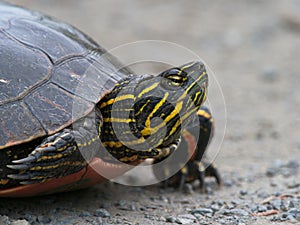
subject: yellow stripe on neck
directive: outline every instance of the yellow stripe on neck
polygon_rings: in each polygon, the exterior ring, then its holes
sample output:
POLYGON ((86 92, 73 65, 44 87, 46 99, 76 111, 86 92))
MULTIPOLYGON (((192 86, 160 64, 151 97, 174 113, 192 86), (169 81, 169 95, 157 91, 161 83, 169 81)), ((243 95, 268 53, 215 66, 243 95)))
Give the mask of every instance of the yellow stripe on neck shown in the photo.
POLYGON ((103 108, 114 103, 115 102, 116 102, 129 99, 135 99, 135 96, 132 94, 125 94, 127 95, 123 95, 117 96, 117 97, 113 99, 109 99, 108 101, 104 102, 100 105, 100 108, 103 108))

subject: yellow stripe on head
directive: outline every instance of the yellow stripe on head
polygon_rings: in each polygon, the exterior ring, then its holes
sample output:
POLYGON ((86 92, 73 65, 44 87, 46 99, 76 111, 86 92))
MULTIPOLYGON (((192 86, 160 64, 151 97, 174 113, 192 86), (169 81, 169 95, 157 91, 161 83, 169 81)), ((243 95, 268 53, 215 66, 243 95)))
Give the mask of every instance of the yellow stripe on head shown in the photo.
POLYGON ((159 84, 159 82, 156 82, 154 83, 150 86, 144 89, 138 96, 138 98, 140 98, 145 94, 156 88, 159 84))

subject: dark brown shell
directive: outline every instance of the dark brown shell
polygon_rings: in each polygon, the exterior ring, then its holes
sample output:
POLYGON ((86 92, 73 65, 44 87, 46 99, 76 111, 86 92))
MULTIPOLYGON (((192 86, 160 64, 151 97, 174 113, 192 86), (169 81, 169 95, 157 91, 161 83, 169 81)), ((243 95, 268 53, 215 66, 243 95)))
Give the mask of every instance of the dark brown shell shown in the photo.
POLYGON ((52 134, 66 127, 90 112, 103 95, 111 90, 118 81, 130 73, 127 69, 119 70, 121 64, 101 47, 83 33, 71 26, 53 19, 47 16, 5 3, 0 3, 0 119, 0 149, 4 149, 10 146, 27 142, 34 139, 52 134))

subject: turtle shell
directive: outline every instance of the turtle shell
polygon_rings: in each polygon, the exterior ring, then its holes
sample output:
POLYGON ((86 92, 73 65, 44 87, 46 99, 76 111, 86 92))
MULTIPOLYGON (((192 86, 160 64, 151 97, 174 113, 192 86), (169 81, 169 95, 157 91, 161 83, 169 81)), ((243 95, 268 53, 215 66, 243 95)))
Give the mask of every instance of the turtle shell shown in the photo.
MULTIPOLYGON (((9 180, 5 178, 9 170, 6 166, 16 157, 26 157, 42 139, 59 131, 81 118, 90 113, 105 94, 111 91, 117 82, 133 72, 122 67, 121 63, 90 38, 76 28, 39 13, 6 3, 0 3, 0 119, 0 184, 5 186, 9 180)), ((110 171, 116 176, 122 174, 130 168, 105 162, 100 158, 93 158, 92 162, 83 170, 65 177, 57 178, 41 183, 29 185, 11 185, 6 188, 0 189, 0 197, 25 197, 71 190, 86 187, 105 180, 107 180, 95 171, 110 171)))
POLYGON ((112 90, 116 83, 131 72, 127 69, 120 70, 121 64, 100 46, 80 31, 73 27, 36 12, 5 3, 0 3, 0 119, 0 150, 50 135, 68 126, 78 119, 83 117, 93 110, 96 103, 108 92, 112 90))

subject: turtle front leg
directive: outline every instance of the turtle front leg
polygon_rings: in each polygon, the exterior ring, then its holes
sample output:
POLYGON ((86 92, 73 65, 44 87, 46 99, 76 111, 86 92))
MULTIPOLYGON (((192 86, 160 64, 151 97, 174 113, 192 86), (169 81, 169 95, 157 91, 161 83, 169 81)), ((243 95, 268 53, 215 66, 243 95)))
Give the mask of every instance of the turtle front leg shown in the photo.
POLYGON ((49 180, 49 179, 62 177, 79 171, 86 167, 89 162, 95 154, 94 150, 97 149, 97 145, 99 138, 95 131, 94 135, 90 130, 81 127, 77 130, 65 129, 44 139, 41 144, 36 147, 26 158, 15 160, 9 165, 7 167, 17 172, 8 175, 8 177, 15 180, 21 184, 27 184, 40 183, 49 180))
POLYGON ((221 182, 221 179, 218 171, 214 163, 210 164, 205 155, 205 151, 213 135, 214 127, 214 121, 210 112, 207 108, 203 106, 197 113, 196 119, 198 119, 199 123, 197 121, 193 121, 187 126, 183 132, 182 140, 176 151, 181 153, 176 157, 168 157, 164 159, 156 160, 155 159, 155 163, 165 160, 161 167, 154 167, 154 173, 158 179, 162 179, 164 177, 169 177, 169 178, 164 181, 164 186, 179 186, 179 190, 183 188, 184 183, 199 180, 201 189, 205 190, 205 177, 210 176, 215 177, 216 181, 220 186, 221 182), (174 165, 181 168, 176 174, 170 177, 169 175, 170 171, 174 168, 174 165), (199 125, 200 123, 200 133, 199 130, 199 125))

